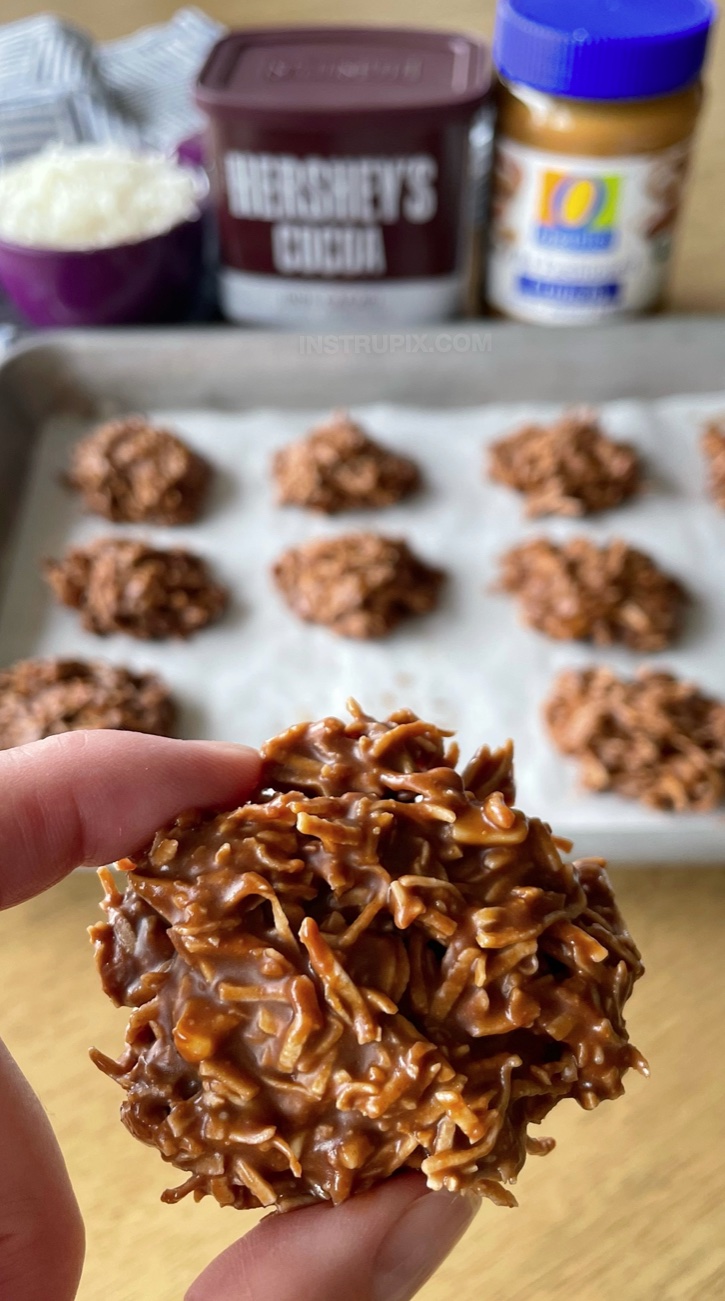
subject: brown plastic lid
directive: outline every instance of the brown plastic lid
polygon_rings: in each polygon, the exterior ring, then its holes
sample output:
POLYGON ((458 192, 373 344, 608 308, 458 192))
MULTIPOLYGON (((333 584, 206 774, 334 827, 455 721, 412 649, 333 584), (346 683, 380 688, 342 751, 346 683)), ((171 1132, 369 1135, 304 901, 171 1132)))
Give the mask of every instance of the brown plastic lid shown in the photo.
POLYGON ((487 46, 481 40, 461 34, 411 28, 335 27, 282 27, 232 32, 212 49, 197 84, 197 102, 209 115, 253 118, 315 128, 334 119, 433 113, 468 114, 485 101, 491 86, 491 63, 487 46))

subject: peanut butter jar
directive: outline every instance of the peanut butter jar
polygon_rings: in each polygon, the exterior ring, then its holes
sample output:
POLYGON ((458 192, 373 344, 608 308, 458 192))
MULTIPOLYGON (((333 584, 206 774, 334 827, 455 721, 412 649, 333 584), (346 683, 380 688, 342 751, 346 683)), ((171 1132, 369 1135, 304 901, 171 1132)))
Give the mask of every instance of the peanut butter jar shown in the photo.
POLYGON ((493 58, 499 75, 497 136, 492 193, 486 299, 493 310, 519 320, 552 325, 590 324, 613 316, 653 311, 662 304, 693 139, 703 97, 701 76, 716 8, 711 0, 499 0, 493 58))

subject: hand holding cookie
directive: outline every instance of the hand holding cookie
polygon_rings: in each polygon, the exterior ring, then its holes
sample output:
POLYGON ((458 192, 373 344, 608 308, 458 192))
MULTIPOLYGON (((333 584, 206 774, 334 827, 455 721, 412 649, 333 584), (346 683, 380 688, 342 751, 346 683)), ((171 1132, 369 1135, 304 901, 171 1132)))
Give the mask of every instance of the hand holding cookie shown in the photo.
MULTIPOLYGON (((192 805, 201 808, 227 807, 247 798, 259 779, 259 759, 253 751, 239 747, 99 731, 61 735, 0 754, 0 780, 5 797, 0 808, 0 908, 11 907, 49 888, 77 864, 109 861, 139 848, 159 824, 192 805)), ((391 1181, 339 1208, 311 1207, 296 1214, 265 1221, 232 1246, 191 1287, 186 1301, 239 1301, 243 1298, 275 1297, 275 1301, 336 1301, 344 1294, 352 1301, 376 1297, 402 1301, 412 1296, 456 1242, 475 1215, 475 1201, 443 1193, 427 1193, 421 1177, 412 1175, 391 1181)), ((0 1150, 2 1154, 3 1196, 0 1202, 0 1291, 14 1301, 73 1301, 79 1281, 84 1257, 84 1227, 64 1162, 44 1111, 7 1051, 0 1045, 0 1150)))

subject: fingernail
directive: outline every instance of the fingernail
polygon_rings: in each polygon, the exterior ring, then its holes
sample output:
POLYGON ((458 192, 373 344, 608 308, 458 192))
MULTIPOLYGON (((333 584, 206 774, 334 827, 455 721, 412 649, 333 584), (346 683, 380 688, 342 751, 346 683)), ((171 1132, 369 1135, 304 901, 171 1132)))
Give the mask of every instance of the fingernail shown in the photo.
POLYGON ((192 743, 198 746, 210 750, 231 755, 242 756, 248 756, 253 755, 258 758, 258 752, 251 747, 246 745, 231 742, 211 740, 200 740, 192 743))
POLYGON ((480 1199, 457 1194, 441 1193, 428 1193, 413 1203, 384 1239, 376 1260, 373 1275, 373 1301, 409 1301, 439 1266, 467 1229, 479 1209, 480 1199))

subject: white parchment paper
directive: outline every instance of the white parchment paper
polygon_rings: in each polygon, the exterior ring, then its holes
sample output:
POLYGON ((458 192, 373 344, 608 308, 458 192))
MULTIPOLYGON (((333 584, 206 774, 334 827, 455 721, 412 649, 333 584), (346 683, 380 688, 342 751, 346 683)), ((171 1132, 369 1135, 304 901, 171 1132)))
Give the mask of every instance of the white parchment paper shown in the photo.
POLYGON ((151 417, 170 424, 211 460, 217 469, 213 498, 203 522, 176 529, 115 527, 83 513, 78 499, 60 485, 72 441, 86 431, 79 421, 57 418, 44 429, 24 507, 0 623, 0 663, 35 655, 98 657, 161 673, 181 702, 184 735, 257 743, 295 721, 342 711, 351 694, 372 714, 405 705, 458 733, 465 758, 484 741, 495 746, 511 735, 516 741, 519 804, 574 839, 577 853, 599 853, 618 861, 725 861, 725 817, 658 815, 615 797, 587 795, 577 788, 575 767, 552 751, 541 723, 541 705, 556 670, 606 660, 621 672, 632 672, 643 659, 628 652, 554 643, 520 625, 515 603, 488 590, 501 552, 522 538, 543 534, 560 540, 584 530, 601 542, 618 535, 645 549, 689 587, 694 599, 685 637, 674 651, 648 659, 697 680, 705 689, 725 697, 725 515, 706 499, 698 437, 706 416, 725 411, 725 394, 648 403, 616 402, 601 409, 606 429, 637 444, 649 467, 649 491, 638 501, 588 521, 525 521, 519 497, 482 479, 483 445, 528 418, 547 418, 557 413, 555 406, 510 405, 439 412, 371 405, 353 412, 374 435, 420 460, 428 485, 418 497, 388 510, 327 518, 274 506, 269 467, 273 449, 303 434, 325 411, 154 411, 151 417), (225 620, 186 643, 141 643, 122 636, 99 639, 83 631, 76 615, 54 605, 38 573, 41 559, 109 532, 141 535, 160 545, 184 545, 205 556, 233 593, 233 606, 225 620), (406 536, 419 554, 449 571, 449 582, 440 609, 433 616, 409 621, 385 641, 368 644, 343 641, 324 629, 300 623, 285 607, 268 577, 271 563, 282 549, 311 537, 359 528, 406 536))

